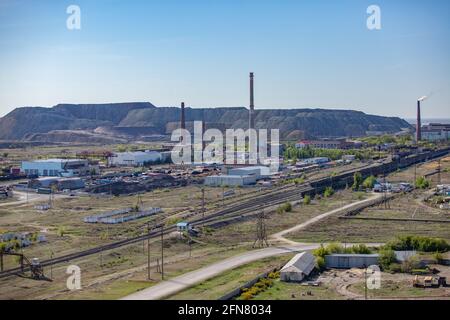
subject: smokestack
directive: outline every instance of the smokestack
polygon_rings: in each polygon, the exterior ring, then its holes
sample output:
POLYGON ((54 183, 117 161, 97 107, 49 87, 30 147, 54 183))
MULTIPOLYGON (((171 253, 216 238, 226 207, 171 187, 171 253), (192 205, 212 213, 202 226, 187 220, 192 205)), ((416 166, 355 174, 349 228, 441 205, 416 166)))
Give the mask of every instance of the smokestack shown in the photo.
POLYGON ((254 74, 252 71, 250 74, 250 101, 249 120, 249 127, 250 129, 254 129, 255 125, 254 116, 254 74))
POLYGON ((424 99, 419 99, 417 102, 417 117, 416 134, 416 142, 422 141, 420 140, 422 139, 421 132, 421 101, 424 99))
POLYGON ((180 125, 181 129, 186 129, 185 116, 185 104, 183 101, 181 104, 181 123, 180 125))

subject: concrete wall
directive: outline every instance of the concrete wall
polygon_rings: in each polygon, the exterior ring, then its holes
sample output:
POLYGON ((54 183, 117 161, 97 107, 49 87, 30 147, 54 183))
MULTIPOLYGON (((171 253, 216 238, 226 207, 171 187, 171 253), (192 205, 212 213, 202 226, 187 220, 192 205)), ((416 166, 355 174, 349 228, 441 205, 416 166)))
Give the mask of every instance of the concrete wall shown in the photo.
POLYGON ((328 268, 344 269, 357 268, 361 268, 368 267, 372 265, 378 265, 378 261, 379 255, 377 254, 360 255, 354 254, 356 255, 350 254, 337 254, 333 255, 329 255, 325 256, 325 261, 327 269, 328 268))
POLYGON ((209 176, 205 178, 205 180, 204 184, 210 186, 242 186, 254 184, 256 183, 256 177, 254 176, 241 176, 224 175, 220 176, 209 176))

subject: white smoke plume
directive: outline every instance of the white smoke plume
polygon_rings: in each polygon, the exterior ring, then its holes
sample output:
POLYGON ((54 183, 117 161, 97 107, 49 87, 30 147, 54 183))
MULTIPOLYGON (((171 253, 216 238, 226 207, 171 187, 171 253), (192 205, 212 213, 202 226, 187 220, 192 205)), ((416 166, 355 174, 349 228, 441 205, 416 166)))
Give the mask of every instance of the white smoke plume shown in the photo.
POLYGON ((422 102, 423 101, 427 99, 429 97, 427 96, 423 96, 419 98, 418 101, 422 102))

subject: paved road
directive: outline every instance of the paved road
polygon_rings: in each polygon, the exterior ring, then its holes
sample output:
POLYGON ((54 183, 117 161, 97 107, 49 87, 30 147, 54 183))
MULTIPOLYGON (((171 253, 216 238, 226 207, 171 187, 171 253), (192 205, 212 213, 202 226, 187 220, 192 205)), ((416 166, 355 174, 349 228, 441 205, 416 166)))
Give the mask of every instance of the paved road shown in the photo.
POLYGON ((252 251, 232 257, 227 259, 202 268, 162 282, 152 287, 143 290, 122 298, 122 300, 153 300, 162 299, 189 287, 218 275, 224 272, 245 264, 268 257, 293 252, 292 253, 316 249, 319 245, 317 244, 298 244, 294 246, 282 246, 265 248, 252 251))
MULTIPOLYGON (((26 192, 20 191, 13 191, 13 196, 18 199, 17 200, 3 203, 0 203, 0 207, 7 206, 21 205, 22 204, 37 202, 42 201, 47 201, 48 203, 49 195, 42 194, 38 194, 34 192, 30 192, 29 191, 28 196, 26 192)), ((65 195, 55 194, 54 197, 55 199, 60 198, 65 198, 69 197, 65 195)))

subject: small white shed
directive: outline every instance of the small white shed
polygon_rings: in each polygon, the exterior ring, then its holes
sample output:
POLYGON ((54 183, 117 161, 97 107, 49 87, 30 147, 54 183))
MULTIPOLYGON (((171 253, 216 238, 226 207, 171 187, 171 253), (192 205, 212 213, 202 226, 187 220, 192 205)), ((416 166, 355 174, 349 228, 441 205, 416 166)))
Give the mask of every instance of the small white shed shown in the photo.
POLYGON ((315 266, 315 258, 311 253, 307 252, 302 252, 293 257, 280 271, 280 277, 281 281, 290 282, 300 282, 311 273, 315 266))

